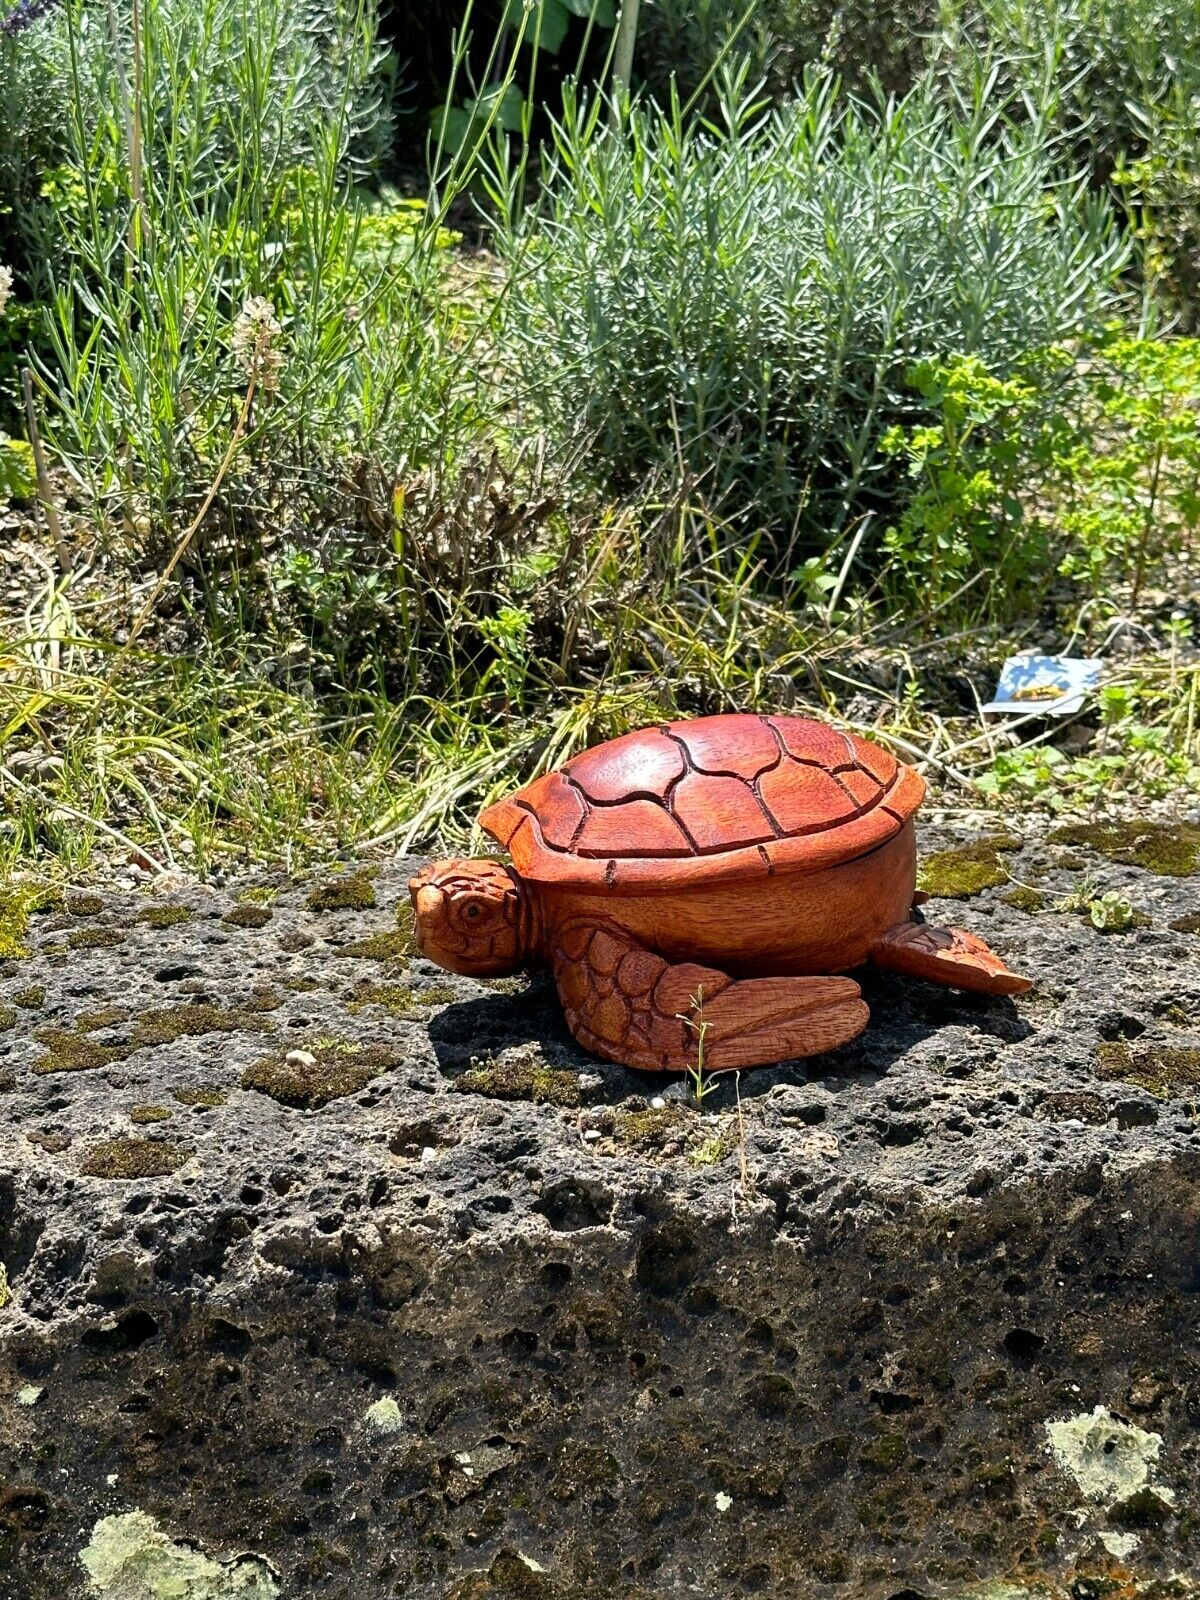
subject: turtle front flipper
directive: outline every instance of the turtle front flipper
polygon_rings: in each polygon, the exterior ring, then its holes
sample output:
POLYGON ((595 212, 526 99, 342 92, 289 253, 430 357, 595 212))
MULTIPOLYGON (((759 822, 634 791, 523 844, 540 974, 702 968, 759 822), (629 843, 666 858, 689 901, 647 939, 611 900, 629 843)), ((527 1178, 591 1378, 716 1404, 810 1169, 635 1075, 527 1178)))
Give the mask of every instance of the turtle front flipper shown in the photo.
POLYGON ((1014 995, 1029 991, 1033 981, 1009 970, 1003 960, 977 937, 959 928, 942 928, 911 920, 892 928, 872 948, 869 959, 877 967, 962 990, 998 995, 1014 995))
POLYGON ((857 984, 848 978, 776 977, 736 980, 717 969, 693 963, 671 964, 641 946, 617 925, 578 918, 558 929, 551 943, 551 963, 568 1025, 582 1047, 606 1059, 643 1070, 726 1070, 776 1062, 825 1052, 857 1036, 870 1018, 857 984))

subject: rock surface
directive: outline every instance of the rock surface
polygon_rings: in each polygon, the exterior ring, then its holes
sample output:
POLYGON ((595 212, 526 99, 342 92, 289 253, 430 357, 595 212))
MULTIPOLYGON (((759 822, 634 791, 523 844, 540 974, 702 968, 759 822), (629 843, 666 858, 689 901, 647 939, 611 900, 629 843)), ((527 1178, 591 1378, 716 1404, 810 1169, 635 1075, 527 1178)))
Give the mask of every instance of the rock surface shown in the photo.
POLYGON ((693 1104, 682 1085, 590 1061, 568 1039, 547 983, 472 984, 407 955, 395 915, 411 862, 259 887, 249 898, 180 882, 149 894, 76 895, 29 918, 28 956, 0 967, 0 1229, 8 1292, 0 1314, 0 1590, 3 1600, 295 1597, 583 1600, 752 1594, 820 1600, 1200 1594, 1200 1329, 1200 935, 1193 931, 1200 879, 1125 865, 1062 842, 999 849, 1000 869, 927 913, 974 929, 1039 984, 1015 1004, 868 974, 871 1029, 836 1055, 743 1074, 693 1104), (1116 933, 1056 906, 1085 872, 1142 915, 1116 933))

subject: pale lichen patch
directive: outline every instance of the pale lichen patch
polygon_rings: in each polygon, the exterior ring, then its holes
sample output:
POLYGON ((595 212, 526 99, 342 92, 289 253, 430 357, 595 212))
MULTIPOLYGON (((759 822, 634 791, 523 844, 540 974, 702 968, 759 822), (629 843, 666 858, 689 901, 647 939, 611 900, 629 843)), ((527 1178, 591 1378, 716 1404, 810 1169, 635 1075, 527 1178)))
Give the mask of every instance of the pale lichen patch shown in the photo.
POLYGON ((1162 1445, 1162 1436, 1116 1419, 1105 1406, 1096 1406, 1093 1412, 1048 1422, 1045 1426, 1051 1449, 1059 1467, 1074 1479, 1083 1495, 1095 1501, 1109 1502, 1129 1496, 1148 1484, 1162 1445))
POLYGON ((200 1550, 173 1540, 148 1514, 140 1510, 99 1519, 93 1527, 91 1539, 79 1556, 89 1577, 93 1594, 101 1600, 274 1600, 280 1593, 279 1582, 270 1567, 260 1557, 243 1555, 227 1562, 214 1560, 200 1550))
POLYGON ((364 1414, 364 1423, 373 1431, 385 1435, 397 1433, 403 1430, 404 1425, 402 1415, 398 1404, 394 1398, 384 1397, 372 1404, 364 1414))

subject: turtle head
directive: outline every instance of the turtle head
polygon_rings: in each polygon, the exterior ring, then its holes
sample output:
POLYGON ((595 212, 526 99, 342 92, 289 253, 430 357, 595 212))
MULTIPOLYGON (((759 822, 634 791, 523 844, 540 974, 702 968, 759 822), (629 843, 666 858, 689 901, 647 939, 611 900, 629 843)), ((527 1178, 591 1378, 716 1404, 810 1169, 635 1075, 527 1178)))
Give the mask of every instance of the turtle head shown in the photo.
POLYGON ((431 864, 412 878, 409 885, 414 911, 416 944, 421 954, 449 971, 473 977, 493 977, 514 973, 526 959, 528 931, 527 894, 516 873, 497 861, 452 859, 431 864))

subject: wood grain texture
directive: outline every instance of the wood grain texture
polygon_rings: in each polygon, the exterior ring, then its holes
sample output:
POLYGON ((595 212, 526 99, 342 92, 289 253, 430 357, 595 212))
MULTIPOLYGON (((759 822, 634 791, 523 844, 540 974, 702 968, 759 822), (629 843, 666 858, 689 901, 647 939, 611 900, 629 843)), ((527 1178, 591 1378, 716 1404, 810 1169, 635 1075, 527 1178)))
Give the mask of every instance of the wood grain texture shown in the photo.
POLYGON ((759 870, 740 880, 677 887, 660 879, 638 892, 614 893, 602 885, 538 884, 530 886, 540 905, 543 924, 548 931, 578 918, 617 922, 639 943, 671 962, 697 961, 739 978, 791 975, 829 975, 848 971, 868 961, 873 945, 910 914, 916 874, 916 834, 910 822, 885 845, 871 854, 815 873, 769 876, 758 861, 759 870))
POLYGON ((736 981, 720 970, 693 962, 671 964, 643 948, 617 924, 580 919, 558 927, 551 947, 551 963, 568 1026, 582 1047, 601 1057, 644 1070, 681 1071, 699 1066, 702 1048, 704 1070, 727 1070, 820 1053, 854 1038, 866 1025, 869 1015, 856 983, 846 978, 780 977, 736 981))
POLYGON ((925 796, 924 780, 880 747, 811 719, 727 714, 646 728, 598 746, 484 811, 481 826, 509 850, 519 872, 532 883, 604 886, 606 892, 637 892, 645 888, 697 887, 787 873, 817 872, 875 850, 899 832, 925 796))
POLYGON ((959 928, 944 928, 907 921, 888 932, 870 954, 872 963, 884 969, 969 991, 1000 995, 1016 995, 1030 990, 1031 980, 1010 971, 1001 958, 977 937, 959 928))

